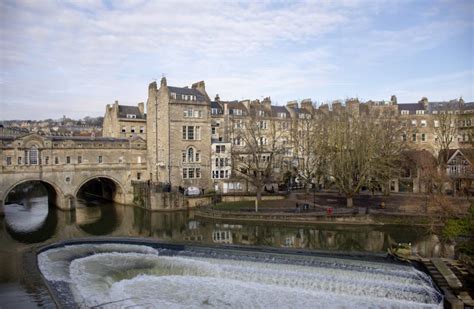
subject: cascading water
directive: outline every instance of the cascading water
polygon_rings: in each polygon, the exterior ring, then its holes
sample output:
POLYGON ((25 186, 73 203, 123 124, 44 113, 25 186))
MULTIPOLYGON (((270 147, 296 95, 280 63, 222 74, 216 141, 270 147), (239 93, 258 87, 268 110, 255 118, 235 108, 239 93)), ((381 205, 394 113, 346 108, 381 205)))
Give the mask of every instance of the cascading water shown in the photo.
POLYGON ((41 271, 63 303, 88 307, 97 306, 114 308, 131 306, 154 307, 197 307, 208 306, 246 308, 250 307, 279 308, 335 307, 356 308, 378 307, 391 308, 442 308, 442 298, 427 275, 410 266, 397 264, 347 259, 220 249, 188 248, 184 250, 175 250, 139 245, 117 244, 80 244, 51 249, 38 254, 38 262, 41 271))

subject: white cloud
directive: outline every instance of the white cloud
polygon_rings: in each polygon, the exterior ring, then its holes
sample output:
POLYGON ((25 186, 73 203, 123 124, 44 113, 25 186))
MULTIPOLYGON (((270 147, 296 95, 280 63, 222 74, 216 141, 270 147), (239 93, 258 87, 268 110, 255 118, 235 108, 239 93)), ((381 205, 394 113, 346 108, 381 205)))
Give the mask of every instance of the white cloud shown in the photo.
MULTIPOLYGON (((374 17, 385 11, 398 10, 399 3, 380 1, 353 1, 262 2, 252 1, 237 2, 227 1, 110 1, 110 6, 106 2, 85 0, 81 1, 20 1, 0 3, 0 64, 2 69, 0 109, 8 104, 29 105, 32 112, 26 117, 36 117, 41 106, 47 106, 51 114, 72 111, 78 103, 83 112, 102 113, 104 105, 117 98, 129 105, 145 100, 147 83, 165 72, 171 85, 184 85, 196 80, 205 79, 211 94, 219 92, 222 98, 232 99, 271 96, 281 104, 292 98, 316 96, 326 87, 354 85, 359 81, 344 80, 346 67, 341 58, 352 60, 360 66, 377 64, 389 56, 401 53, 408 56, 421 50, 437 46, 452 35, 467 28, 466 22, 462 20, 453 23, 443 20, 391 30, 373 28, 374 17)), ((1 114, 0 118, 19 117, 19 110, 1 114)))

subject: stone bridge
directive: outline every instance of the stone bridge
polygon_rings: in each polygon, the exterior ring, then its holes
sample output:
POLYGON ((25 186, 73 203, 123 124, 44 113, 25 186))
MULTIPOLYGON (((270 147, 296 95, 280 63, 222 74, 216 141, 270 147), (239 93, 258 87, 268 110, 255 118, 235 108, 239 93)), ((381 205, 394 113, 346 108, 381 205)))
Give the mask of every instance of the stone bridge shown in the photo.
POLYGON ((0 137, 0 159, 2 163, 0 171, 0 213, 3 213, 3 206, 7 199, 8 194, 20 184, 30 181, 39 181, 47 188, 50 199, 60 209, 67 210, 75 208, 78 194, 81 189, 87 190, 91 188, 103 192, 102 196, 122 204, 133 204, 133 193, 132 180, 139 180, 146 177, 146 144, 142 138, 133 139, 55 137, 47 137, 33 134, 20 137, 0 137))

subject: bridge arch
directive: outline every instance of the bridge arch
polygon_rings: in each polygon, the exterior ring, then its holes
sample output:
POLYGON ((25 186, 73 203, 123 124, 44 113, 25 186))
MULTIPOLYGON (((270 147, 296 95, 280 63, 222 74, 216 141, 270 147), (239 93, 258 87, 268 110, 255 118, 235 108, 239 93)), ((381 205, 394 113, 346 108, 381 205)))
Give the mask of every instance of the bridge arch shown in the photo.
POLYGON ((5 205, 8 201, 8 197, 12 190, 22 184, 29 182, 38 182, 44 185, 48 193, 48 197, 49 201, 57 207, 61 209, 69 209, 71 205, 65 205, 64 192, 56 183, 46 179, 38 178, 26 178, 16 182, 10 186, 4 191, 4 195, 1 199, 5 205))
MULTIPOLYGON (((83 191, 90 189, 92 185, 97 190, 97 184, 101 186, 102 193, 100 197, 111 200, 118 203, 125 204, 126 202, 126 192, 125 187, 120 181, 113 177, 106 175, 95 175, 86 178, 82 180, 76 187, 74 191, 73 195, 76 199, 82 193, 89 193, 83 191)), ((99 195, 100 192, 92 192, 88 194, 95 195, 99 195)))

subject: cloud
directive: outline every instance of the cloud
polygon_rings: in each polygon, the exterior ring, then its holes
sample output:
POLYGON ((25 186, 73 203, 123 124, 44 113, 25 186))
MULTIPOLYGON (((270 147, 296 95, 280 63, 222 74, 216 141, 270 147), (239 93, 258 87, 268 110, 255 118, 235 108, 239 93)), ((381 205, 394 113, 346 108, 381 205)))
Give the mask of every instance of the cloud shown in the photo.
POLYGON ((76 113, 75 104, 79 104, 81 113, 101 114, 104 105, 118 98, 122 102, 130 104, 145 100, 147 83, 165 73, 172 85, 185 85, 197 80, 205 79, 211 94, 220 93, 222 98, 235 99, 268 96, 281 103, 293 98, 322 95, 326 97, 339 97, 341 89, 346 92, 364 82, 348 78, 346 72, 360 70, 367 66, 380 67, 387 57, 413 57, 422 52, 438 46, 453 36, 472 26, 468 19, 451 17, 458 15, 451 12, 447 18, 440 18, 435 9, 421 21, 388 29, 378 24, 379 19, 391 14, 403 14, 405 7, 391 1, 304 1, 292 2, 228 1, 84 1, 0 1, 0 63, 2 71, 0 87, 0 108, 13 104, 30 108, 1 112, 0 118, 38 118, 38 110, 55 116, 67 112, 76 113))

